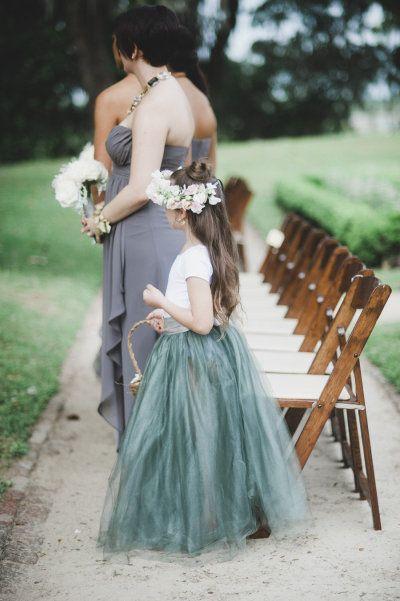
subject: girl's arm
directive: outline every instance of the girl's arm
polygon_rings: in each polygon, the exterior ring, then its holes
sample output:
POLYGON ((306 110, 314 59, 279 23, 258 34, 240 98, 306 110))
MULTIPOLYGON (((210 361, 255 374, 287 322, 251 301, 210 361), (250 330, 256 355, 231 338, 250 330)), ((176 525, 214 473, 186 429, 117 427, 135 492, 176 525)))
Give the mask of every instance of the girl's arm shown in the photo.
POLYGON ((188 293, 191 307, 187 309, 180 307, 169 300, 158 289, 151 285, 147 286, 143 294, 144 301, 147 305, 163 309, 172 317, 181 324, 194 332, 204 335, 208 334, 211 330, 214 324, 213 304, 210 286, 206 280, 196 277, 189 277, 187 280, 188 293))

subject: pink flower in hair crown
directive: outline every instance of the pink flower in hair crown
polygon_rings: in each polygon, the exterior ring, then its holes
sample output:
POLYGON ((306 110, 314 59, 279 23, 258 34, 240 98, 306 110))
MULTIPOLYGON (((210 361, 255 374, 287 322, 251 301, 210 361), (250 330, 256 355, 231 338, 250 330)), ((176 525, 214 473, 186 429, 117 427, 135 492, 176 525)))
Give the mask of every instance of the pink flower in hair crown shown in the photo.
POLYGON ((167 170, 161 171, 158 170, 152 173, 151 181, 146 190, 147 198, 153 202, 168 209, 179 209, 190 210, 196 214, 200 214, 207 203, 214 205, 221 202, 221 198, 217 196, 216 191, 218 184, 210 182, 180 186, 171 182, 170 177, 172 172, 167 170))

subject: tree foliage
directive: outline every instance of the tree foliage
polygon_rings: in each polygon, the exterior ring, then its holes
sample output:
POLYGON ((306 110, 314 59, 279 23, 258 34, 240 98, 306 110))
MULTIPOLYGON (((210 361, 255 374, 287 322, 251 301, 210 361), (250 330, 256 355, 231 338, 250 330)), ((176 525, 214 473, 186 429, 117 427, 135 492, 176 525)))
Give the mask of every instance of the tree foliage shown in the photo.
MULTIPOLYGON (((400 50, 394 43, 400 34, 400 3, 396 0, 382 0, 371 4, 382 9, 382 22, 377 26, 368 21, 371 2, 362 0, 265 0, 254 13, 254 24, 262 27, 260 38, 253 46, 254 61, 241 64, 228 60, 226 50, 231 32, 235 29, 241 0, 219 0, 213 13, 207 13, 207 0, 171 0, 164 2, 178 12, 183 22, 191 29, 201 51, 202 64, 209 80, 212 99, 216 109, 222 137, 233 139, 308 134, 338 130, 345 125, 353 103, 362 103, 369 82, 385 79, 394 94, 399 88, 400 50), (282 34, 288 27, 293 29, 291 36, 282 34)), ((0 12, 3 94, 0 102, 2 136, 0 140, 0 159, 15 160, 37 156, 52 156, 74 152, 91 134, 91 112, 93 100, 99 92, 119 77, 112 60, 111 47, 112 20, 118 13, 136 3, 128 0, 18 0, 1 4, 0 12)))

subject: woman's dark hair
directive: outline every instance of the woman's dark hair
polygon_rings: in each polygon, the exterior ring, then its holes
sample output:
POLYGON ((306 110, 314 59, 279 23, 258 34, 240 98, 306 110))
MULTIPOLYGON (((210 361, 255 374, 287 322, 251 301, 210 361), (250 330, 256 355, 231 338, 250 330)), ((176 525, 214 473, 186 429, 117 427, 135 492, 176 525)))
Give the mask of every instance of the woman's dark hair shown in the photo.
POLYGON ((142 52, 145 60, 153 66, 169 65, 175 51, 176 41, 181 27, 175 13, 162 4, 154 6, 137 6, 118 16, 114 23, 113 31, 119 51, 126 57, 131 58, 135 46, 142 52))
POLYGON ((188 210, 186 216, 190 229, 198 240, 207 247, 213 269, 213 274, 211 282, 211 289, 215 316, 223 326, 227 325, 230 316, 239 303, 239 275, 237 265, 237 248, 232 236, 224 200, 222 186, 218 179, 213 177, 211 169, 207 163, 200 161, 194 161, 188 167, 175 171, 171 176, 171 181, 180 186, 198 183, 218 182, 217 194, 223 201, 215 205, 206 204, 200 215, 188 210))
POLYGON ((198 89, 208 96, 209 95, 208 88, 204 74, 200 67, 196 47, 195 37, 185 26, 180 26, 176 40, 174 53, 169 63, 169 66, 172 71, 179 72, 184 72, 185 74, 198 89))

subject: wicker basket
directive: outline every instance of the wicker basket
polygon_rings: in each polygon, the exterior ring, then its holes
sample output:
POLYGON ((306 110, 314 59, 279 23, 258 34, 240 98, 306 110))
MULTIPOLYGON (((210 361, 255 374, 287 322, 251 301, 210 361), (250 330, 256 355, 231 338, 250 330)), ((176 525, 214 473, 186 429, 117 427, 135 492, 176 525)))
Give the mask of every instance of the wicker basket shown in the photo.
POLYGON ((127 342, 128 346, 128 350, 130 355, 134 370, 136 375, 134 377, 131 381, 129 386, 133 396, 137 395, 140 385, 142 378, 142 373, 137 362, 133 349, 132 342, 133 334, 140 326, 145 325, 151 325, 151 320, 142 320, 135 323, 131 328, 128 334, 128 340, 127 342))

